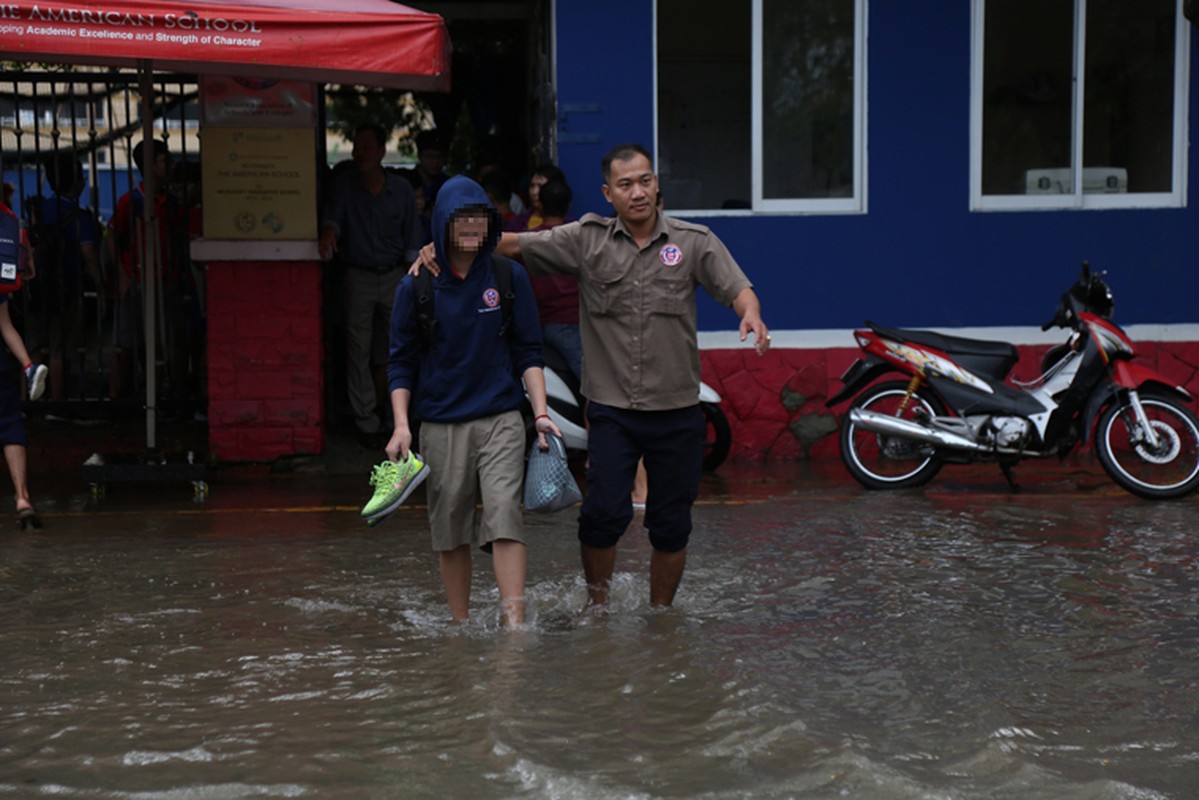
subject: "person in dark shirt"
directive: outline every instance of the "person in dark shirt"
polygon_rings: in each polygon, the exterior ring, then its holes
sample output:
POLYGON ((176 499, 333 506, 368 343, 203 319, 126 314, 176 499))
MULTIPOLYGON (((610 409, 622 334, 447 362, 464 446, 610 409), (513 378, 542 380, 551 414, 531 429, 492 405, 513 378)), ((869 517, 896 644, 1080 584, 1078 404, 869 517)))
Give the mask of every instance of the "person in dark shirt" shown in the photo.
POLYGON ((330 185, 319 241, 320 257, 328 261, 336 255, 344 268, 343 295, 346 335, 346 380, 348 397, 356 431, 365 446, 382 446, 386 435, 376 399, 383 388, 383 366, 386 361, 386 322, 390 317, 396 288, 410 259, 423 242, 413 191, 404 177, 381 166, 386 152, 387 134, 380 125, 363 125, 355 132, 353 150, 354 168, 335 172, 330 185), (379 388, 377 392, 374 365, 379 369, 379 388))

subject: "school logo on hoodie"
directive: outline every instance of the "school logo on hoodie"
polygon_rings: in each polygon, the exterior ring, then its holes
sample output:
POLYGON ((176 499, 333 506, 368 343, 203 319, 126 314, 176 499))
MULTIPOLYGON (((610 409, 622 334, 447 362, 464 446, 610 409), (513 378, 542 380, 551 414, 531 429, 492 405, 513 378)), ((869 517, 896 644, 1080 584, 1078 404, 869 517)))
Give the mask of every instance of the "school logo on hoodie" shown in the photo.
POLYGON ((500 304, 500 295, 497 289, 493 288, 489 288, 484 291, 482 298, 486 309, 480 309, 480 311, 494 309, 500 304))

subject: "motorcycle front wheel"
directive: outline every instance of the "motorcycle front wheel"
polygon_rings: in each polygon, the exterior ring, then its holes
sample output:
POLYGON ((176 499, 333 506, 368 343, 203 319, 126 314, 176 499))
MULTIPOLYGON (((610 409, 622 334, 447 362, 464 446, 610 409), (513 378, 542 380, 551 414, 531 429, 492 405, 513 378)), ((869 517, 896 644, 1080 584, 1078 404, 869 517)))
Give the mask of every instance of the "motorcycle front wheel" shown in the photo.
POLYGON ((1175 398, 1160 393, 1145 393, 1140 396, 1140 403, 1156 436, 1157 446, 1150 445, 1141 429, 1132 406, 1126 398, 1121 398, 1111 405, 1100 418, 1096 438, 1096 449, 1101 465, 1112 480, 1131 493, 1149 499, 1170 499, 1184 496, 1199 486, 1199 421, 1191 411, 1175 398))
MULTIPOLYGON (((935 447, 930 444, 862 429, 850 421, 847 415, 843 421, 840 438, 842 460, 852 476, 868 489, 893 489, 917 487, 929 482, 940 470, 944 463, 935 455, 935 447)), ((918 416, 933 417, 946 414, 944 406, 937 397, 922 389, 916 392, 901 413, 900 409, 907 392, 907 382, 892 381, 871 386, 854 400, 850 407, 911 420, 918 416)))

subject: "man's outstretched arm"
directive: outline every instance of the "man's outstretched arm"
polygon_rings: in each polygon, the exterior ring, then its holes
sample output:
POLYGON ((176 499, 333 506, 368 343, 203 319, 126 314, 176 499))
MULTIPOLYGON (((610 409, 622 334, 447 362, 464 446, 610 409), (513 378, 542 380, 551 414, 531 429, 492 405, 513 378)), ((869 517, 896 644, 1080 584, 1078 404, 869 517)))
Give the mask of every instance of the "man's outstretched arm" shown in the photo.
POLYGON ((741 341, 745 341, 749 333, 754 334, 754 347, 759 355, 764 355, 770 346, 770 336, 767 327, 760 317, 760 301, 752 288, 746 287, 739 292, 732 302, 732 308, 740 318, 739 332, 741 341))

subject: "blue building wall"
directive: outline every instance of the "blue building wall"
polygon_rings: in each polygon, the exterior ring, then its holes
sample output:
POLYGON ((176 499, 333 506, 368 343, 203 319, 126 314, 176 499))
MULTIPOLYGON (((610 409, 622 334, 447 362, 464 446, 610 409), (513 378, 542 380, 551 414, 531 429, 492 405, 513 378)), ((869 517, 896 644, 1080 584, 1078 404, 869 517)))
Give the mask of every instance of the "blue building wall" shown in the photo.
MULTIPOLYGON (((1116 320, 1122 324, 1199 322, 1199 259, 1194 234, 1199 228, 1199 212, 1193 209, 1017 212, 969 212, 970 6, 958 0, 913 4, 877 0, 868 5, 868 214, 705 217, 696 221, 709 225, 728 245, 757 286, 767 321, 775 331, 858 327, 865 318, 901 327, 1037 326, 1049 318, 1059 294, 1072 282, 1083 259, 1106 271, 1117 300, 1116 320)), ((560 162, 577 194, 573 213, 611 212, 600 191, 599 161, 610 146, 626 140, 653 145, 653 58, 652 3, 645 0, 612 0, 604 4, 561 2, 556 5, 560 162)), ((705 299, 700 304, 701 330, 727 330, 735 324, 730 312, 705 299)), ((1190 126, 1196 121, 1194 56, 1190 126)))

